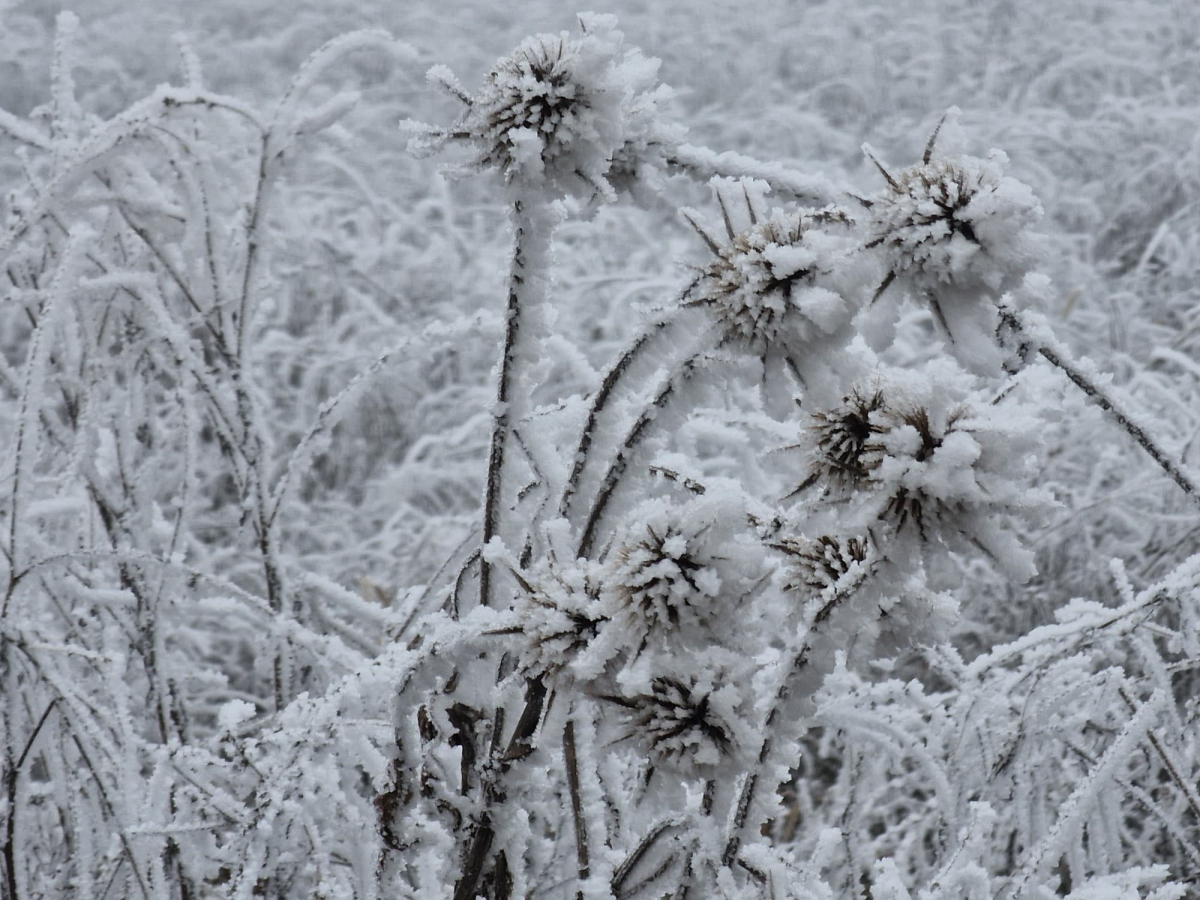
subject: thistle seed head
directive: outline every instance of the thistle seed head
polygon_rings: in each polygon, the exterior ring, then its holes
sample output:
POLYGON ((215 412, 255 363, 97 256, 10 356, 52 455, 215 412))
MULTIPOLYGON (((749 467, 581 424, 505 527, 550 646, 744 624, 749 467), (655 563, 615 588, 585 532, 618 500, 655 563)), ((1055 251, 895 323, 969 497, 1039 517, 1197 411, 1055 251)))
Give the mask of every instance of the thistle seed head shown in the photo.
POLYGON ((600 587, 594 573, 579 565, 573 565, 563 570, 553 571, 547 566, 529 578, 518 574, 518 581, 525 595, 514 606, 516 623, 502 632, 520 637, 517 670, 527 676, 551 676, 571 665, 592 643, 606 620, 598 602, 600 587))
POLYGON ((680 134, 658 120, 658 106, 670 93, 656 83, 657 61, 622 47, 623 37, 613 16, 581 16, 581 36, 541 34, 526 39, 513 53, 497 62, 476 94, 469 95, 446 70, 436 69, 430 75, 447 87, 467 106, 458 124, 444 130, 406 123, 420 134, 409 145, 418 156, 434 152, 450 141, 466 142, 476 148, 476 156, 462 171, 498 168, 508 180, 528 186, 548 186, 554 193, 590 197, 598 193, 611 200, 616 194, 607 177, 617 157, 623 179, 654 156, 661 165, 661 148, 674 145, 680 134))
MULTIPOLYGON (((959 429, 959 423, 971 418, 968 406, 960 406, 948 412, 942 425, 934 426, 928 409, 918 404, 890 409, 877 433, 868 443, 865 454, 877 474, 883 466, 884 460, 890 458, 889 466, 923 466, 929 462, 950 436, 959 429)), ((889 522, 899 531, 912 524, 923 539, 927 536, 926 525, 959 504, 954 499, 925 490, 920 486, 906 484, 902 481, 892 485, 881 514, 883 520, 889 522)), ((886 485, 886 479, 877 476, 876 481, 886 485)))
POLYGON ((609 582, 619 607, 643 622, 647 630, 657 627, 677 628, 681 623, 695 622, 707 617, 720 592, 720 580, 712 567, 712 562, 700 544, 701 531, 690 532, 679 523, 656 523, 646 525, 641 537, 621 545, 616 552, 609 582))
POLYGON ((736 726, 718 711, 717 689, 694 678, 684 679, 660 675, 652 680, 649 691, 614 699, 628 710, 628 737, 635 739, 645 746, 656 763, 686 768, 715 765, 735 751, 736 726))
POLYGON ((865 538, 822 535, 815 539, 805 537, 787 538, 775 546, 787 555, 789 564, 789 576, 784 589, 806 593, 820 593, 835 587, 840 591, 852 589, 854 585, 846 585, 847 575, 853 571, 861 571, 861 565, 867 561, 869 553, 869 544, 865 538))
POLYGON ((935 290, 939 285, 1000 290, 1005 282, 1021 276, 1037 256, 1028 229, 1042 217, 1042 207, 1027 186, 1004 174, 1008 159, 997 150, 985 160, 967 156, 950 159, 932 157, 932 140, 923 162, 892 175, 867 149, 866 153, 887 180, 887 188, 869 201, 868 230, 872 236, 867 247, 881 247, 888 273, 881 291, 897 277, 908 278, 920 291, 935 290))
POLYGON ((741 344, 760 354, 781 342, 794 350, 842 329, 853 313, 848 303, 836 292, 819 284, 819 277, 828 273, 832 256, 839 248, 840 238, 834 238, 827 229, 851 224, 846 212, 836 209, 793 211, 772 210, 766 219, 759 222, 749 196, 745 195, 746 213, 752 224, 746 229, 735 233, 725 193, 717 193, 725 219, 727 240, 719 242, 692 220, 716 258, 703 268, 684 294, 683 306, 704 308, 710 313, 727 340, 741 344))
POLYGON ((837 407, 814 413, 807 427, 807 438, 813 449, 809 472, 809 481, 822 480, 840 490, 852 489, 869 478, 872 469, 878 462, 877 455, 870 451, 871 440, 885 425, 886 403, 883 390, 877 387, 856 386, 837 407))

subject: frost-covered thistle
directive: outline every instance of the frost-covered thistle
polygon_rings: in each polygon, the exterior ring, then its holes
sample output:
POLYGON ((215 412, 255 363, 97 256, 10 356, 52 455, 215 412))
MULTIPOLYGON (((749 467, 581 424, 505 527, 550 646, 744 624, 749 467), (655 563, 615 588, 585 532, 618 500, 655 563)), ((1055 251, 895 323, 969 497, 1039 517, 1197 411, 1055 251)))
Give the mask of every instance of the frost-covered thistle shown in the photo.
POLYGON ((528 579, 523 576, 516 577, 524 595, 514 606, 512 613, 516 620, 515 624, 491 633, 520 635, 516 670, 525 675, 536 677, 551 675, 571 666, 595 639, 605 618, 598 602, 600 587, 595 577, 594 566, 576 564, 559 571, 551 571, 549 565, 528 579))
POLYGON ((663 499, 651 499, 632 510, 625 530, 610 551, 605 565, 603 606, 626 647, 642 648, 651 634, 693 642, 712 640, 707 631, 709 624, 739 602, 761 576, 759 569, 762 556, 760 545, 738 526, 742 512, 705 497, 677 506, 663 499))
POLYGON ((466 112, 454 126, 444 129, 404 123, 419 134, 409 145, 412 152, 428 155, 452 140, 469 144, 477 151, 471 162, 459 168, 466 172, 498 167, 508 180, 528 186, 545 185, 557 194, 590 197, 597 192, 608 200, 616 196, 608 174, 626 178, 642 164, 662 155, 651 149, 673 145, 680 133, 658 122, 658 105, 670 95, 669 89, 656 83, 658 61, 622 47, 623 37, 613 16, 588 14, 580 17, 581 36, 542 34, 527 38, 512 54, 499 60, 475 95, 468 94, 445 67, 432 68, 428 77, 446 87, 466 105, 466 112), (615 159, 620 171, 612 172, 615 159))
POLYGON ((924 372, 890 372, 886 383, 877 379, 855 390, 839 408, 812 416, 804 437, 811 456, 809 475, 801 489, 819 481, 856 504, 864 528, 881 521, 897 539, 913 535, 920 543, 943 542, 958 550, 980 549, 1014 575, 1025 577, 1032 573, 1031 555, 1019 546, 1011 532, 1012 518, 1037 512, 1048 500, 1044 492, 1029 489, 1039 439, 1037 424, 1015 400, 997 407, 973 388, 972 378, 946 359, 928 364, 924 372))
POLYGON ((715 259, 703 267, 683 295, 683 306, 706 308, 726 342, 742 345, 761 356, 778 347, 788 353, 812 349, 815 343, 838 344, 832 337, 846 329, 854 310, 840 293, 830 287, 828 277, 834 274, 836 258, 846 249, 846 231, 852 223, 844 210, 835 209, 787 211, 780 209, 763 210, 757 190, 753 195, 746 184, 717 183, 714 187, 723 216, 724 239, 712 235, 691 212, 684 213, 712 252, 715 259))
POLYGON ((867 246, 881 248, 888 271, 880 292, 897 278, 908 278, 917 290, 937 290, 944 285, 1000 291, 1007 281, 1021 276, 1037 255, 1028 230, 1043 216, 1042 207, 1028 186, 1004 174, 1009 160, 1001 151, 994 151, 985 159, 963 156, 948 158, 935 157, 934 149, 941 123, 929 140, 921 163, 892 175, 867 148, 863 149, 887 181, 887 189, 869 200, 866 227, 870 236, 867 246))
POLYGON ((701 542, 704 528, 690 529, 681 522, 661 521, 645 525, 643 533, 617 548, 609 573, 610 589, 617 605, 644 621, 648 629, 656 626, 677 627, 683 622, 697 622, 709 616, 721 590, 721 579, 701 542))
POLYGON ((785 590, 807 593, 821 593, 832 588, 841 595, 854 590, 866 575, 870 546, 867 538, 852 536, 822 535, 814 539, 802 536, 784 539, 774 546, 786 555, 788 563, 788 577, 784 586, 785 590))
POLYGON ((714 679, 703 675, 682 677, 662 675, 653 678, 645 689, 607 698, 628 710, 626 738, 635 740, 645 747, 654 762, 692 771, 699 767, 713 767, 738 752, 737 735, 744 726, 736 712, 742 700, 733 684, 717 684, 714 679))
POLYGON ((866 386, 860 385, 851 390, 839 405, 828 410, 813 412, 807 433, 813 447, 809 477, 801 487, 806 487, 819 479, 824 479, 839 489, 848 489, 867 478, 874 459, 866 454, 868 442, 880 426, 871 417, 884 407, 884 394, 878 386, 866 386))

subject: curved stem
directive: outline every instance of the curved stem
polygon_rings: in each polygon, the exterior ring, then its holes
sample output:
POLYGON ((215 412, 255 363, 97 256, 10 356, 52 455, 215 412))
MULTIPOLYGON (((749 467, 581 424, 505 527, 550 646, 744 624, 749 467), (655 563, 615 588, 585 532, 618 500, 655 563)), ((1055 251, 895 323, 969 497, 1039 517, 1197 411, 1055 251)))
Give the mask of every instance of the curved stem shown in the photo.
POLYGON ((825 206, 836 202, 845 192, 840 190, 828 179, 821 175, 810 175, 794 171, 778 163, 766 162, 730 151, 720 153, 706 148, 683 143, 667 156, 667 162, 684 170, 695 177, 706 179, 716 176, 736 178, 754 178, 767 182, 775 192, 817 206, 825 206))
POLYGON ((582 557, 590 554, 594 541, 596 528, 628 465, 632 452, 645 437, 651 423, 659 412, 666 407, 682 381, 691 377, 703 352, 698 352, 688 357, 675 372, 666 378, 650 403, 645 407, 629 430, 626 437, 606 473, 590 510, 580 539, 577 554, 582 557))
POLYGON ((572 499, 579 485, 595 435, 599 416, 606 406, 618 382, 636 359, 646 348, 653 336, 667 327, 669 320, 660 319, 655 321, 628 346, 607 369, 598 388, 592 395, 586 420, 582 429, 570 472, 564 485, 558 506, 558 516, 566 517, 572 499))

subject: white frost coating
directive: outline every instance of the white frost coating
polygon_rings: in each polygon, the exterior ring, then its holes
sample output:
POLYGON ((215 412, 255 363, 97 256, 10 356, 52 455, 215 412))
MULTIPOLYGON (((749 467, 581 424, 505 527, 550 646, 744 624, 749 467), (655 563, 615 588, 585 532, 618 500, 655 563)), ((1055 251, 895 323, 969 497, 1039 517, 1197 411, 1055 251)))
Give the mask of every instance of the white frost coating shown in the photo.
POLYGON ((236 699, 228 702, 221 706, 218 715, 218 723, 222 730, 231 731, 245 721, 258 714, 255 705, 242 700, 236 699))
POLYGON ((1028 186, 1004 174, 1009 159, 1001 152, 995 150, 986 160, 968 156, 949 158, 938 157, 890 176, 889 188, 871 198, 867 227, 894 275, 910 279, 916 288, 936 290, 945 283, 965 288, 982 287, 998 292, 1015 277, 1019 278, 1038 257, 1038 245, 1028 230, 1040 220, 1044 211, 1028 186))
MULTIPOLYGON (((1080 340, 1105 348, 1094 302, 1073 309, 1036 276, 987 278, 1023 199, 998 188, 944 211, 936 186, 909 201, 927 227, 906 268, 893 266, 867 196, 824 211, 791 206, 839 198, 781 165, 671 146, 672 128, 621 145, 589 171, 564 172, 589 142, 611 146, 606 118, 584 137, 583 80, 633 61, 601 26, 566 36, 564 58, 598 60, 543 88, 508 68, 525 109, 550 111, 507 128, 509 181, 462 192, 411 173, 358 172, 376 148, 343 132, 266 207, 294 137, 331 122, 352 104, 309 67, 273 121, 200 90, 199 71, 105 124, 72 106, 68 61, 19 150, 30 183, 11 196, 15 251, 6 254, 0 424, 34 429, 0 524, 9 544, 0 654, 0 764, 17 777, 0 791, 0 825, 13 824, 15 895, 253 896, 634 898, 1012 900, 1012 872, 1051 835, 1060 808, 1078 813, 1018 899, 1167 900, 1183 891, 1166 879, 1195 869, 1196 751, 1186 692, 1200 656, 1200 556, 1186 563, 1192 519, 1154 491, 1095 427, 1101 418, 1028 353, 1053 354, 1094 399, 1112 388, 1013 312, 1032 304, 1060 312, 1080 340), (1087 802, 1063 806, 1153 689, 1164 715, 1096 780, 1087 802), (690 236, 664 204, 695 201, 680 178, 640 178, 705 168, 760 180, 721 178, 690 236), (719 261, 696 275, 686 310, 658 266, 687 244, 719 261), (80 278, 53 284, 81 222, 104 228, 87 237, 80 278), (1036 477, 1069 505, 1051 528, 1038 529, 1036 477), (579 784, 567 783, 563 750, 568 717, 574 720, 579 784), (1044 574, 1026 590, 1015 585, 1036 546, 1044 574), (561 229, 556 261, 549 241, 565 212, 596 214, 561 229), (602 210, 593 201, 628 187, 630 203, 602 210), (490 532, 477 511, 481 483, 494 511, 490 532), (630 301, 653 303, 654 320, 634 321, 630 301), (406 360, 379 355, 409 332, 406 360), (492 308, 482 335, 464 309, 492 308), (373 191, 403 173, 401 198, 373 191), (518 236, 510 246, 498 224, 507 209, 518 236)), ((1168 442, 1194 431, 1193 335, 1184 294, 1160 318, 1154 295, 1118 318, 1124 405, 1168 442)), ((1130 285, 1185 271, 1192 221, 1178 208, 1164 227, 1104 224, 1130 285)), ((813 119, 841 78, 792 104, 804 135, 761 121, 738 136, 843 148, 851 133, 813 119)), ((658 120, 653 62, 622 69, 637 92, 622 122, 658 120)), ((1056 210, 1091 212, 1108 185, 1053 197, 1056 210)), ((477 97, 438 67, 429 76, 470 108, 477 97)), ((953 160, 944 135, 920 169, 953 160)), ((1037 82, 1057 97, 1065 62, 1037 82)), ((488 148, 467 134, 444 136, 479 155, 488 148)), ((885 117, 871 130, 903 140, 885 117)))
POLYGON ((462 119, 449 129, 436 129, 407 121, 403 126, 418 133, 410 142, 410 151, 427 156, 452 140, 469 142, 476 150, 475 158, 457 171, 468 173, 496 166, 508 180, 533 188, 546 188, 553 196, 614 199, 616 186, 637 177, 639 168, 660 158, 664 147, 674 145, 678 132, 659 121, 658 107, 671 93, 656 82, 658 61, 645 58, 637 49, 625 49, 614 16, 587 14, 580 17, 581 36, 540 34, 527 39, 509 56, 498 61, 477 93, 468 97, 454 77, 443 65, 431 70, 429 77, 469 104, 462 119))
POLYGON ((311 135, 327 129, 354 109, 361 99, 361 91, 346 91, 337 94, 317 107, 298 116, 293 126, 294 132, 298 135, 311 135))
POLYGON ((777 192, 816 206, 822 206, 837 202, 844 194, 832 181, 821 175, 813 175, 792 170, 779 163, 765 162, 731 151, 717 153, 706 148, 682 143, 675 150, 671 160, 706 176, 761 180, 777 192))
POLYGON ((1060 805, 1057 820, 1039 844, 1028 851, 1017 874, 1016 895, 1020 896, 1026 883, 1061 854, 1074 829, 1079 828, 1079 821, 1105 782, 1115 777, 1117 768, 1125 763, 1153 726, 1161 707, 1168 701, 1168 694, 1157 690, 1141 707, 1123 729, 1111 742, 1085 778, 1078 784, 1064 803, 1060 805))

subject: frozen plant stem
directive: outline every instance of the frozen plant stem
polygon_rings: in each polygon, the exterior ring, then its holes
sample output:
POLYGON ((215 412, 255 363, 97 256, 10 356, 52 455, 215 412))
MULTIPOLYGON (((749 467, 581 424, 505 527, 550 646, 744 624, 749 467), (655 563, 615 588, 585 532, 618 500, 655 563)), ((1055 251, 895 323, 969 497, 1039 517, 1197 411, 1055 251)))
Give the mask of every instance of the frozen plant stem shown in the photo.
MULTIPOLYGON (((569 719, 563 733, 563 747, 573 816, 577 855, 578 876, 581 883, 588 879, 590 872, 586 826, 580 788, 576 747, 574 721, 569 719)), ((577 893, 578 900, 582 900, 583 893, 581 888, 577 893)))
POLYGON ((591 553, 598 525, 628 466, 632 453, 644 438, 657 415, 666 407, 683 382, 691 378, 703 354, 697 353, 687 358, 660 386, 653 399, 639 415, 629 430, 616 456, 609 467, 589 512, 580 540, 577 552, 579 556, 587 556, 591 553))
POLYGON ((1159 445, 1116 397, 1101 386, 1096 372, 1085 362, 1073 360, 1067 348, 1057 340, 1041 317, 1027 312, 1020 313, 1001 301, 998 305, 1003 321, 1021 336, 1022 341, 1034 348, 1049 362, 1064 373, 1072 382, 1110 414, 1117 422, 1183 490, 1195 502, 1200 504, 1200 487, 1179 461, 1159 445))
MULTIPOLYGON (((547 256, 551 229, 547 210, 533 208, 534 203, 525 198, 517 198, 512 202, 511 211, 514 234, 514 246, 509 281, 504 335, 500 358, 495 404, 492 415, 492 432, 489 446, 482 527, 482 543, 486 545, 501 532, 504 470, 513 422, 518 421, 527 402, 518 405, 520 391, 515 390, 518 375, 519 345, 530 343, 523 333, 528 309, 537 299, 538 286, 535 279, 542 278, 534 267, 547 256)), ((479 604, 490 607, 492 601, 491 563, 483 557, 480 561, 479 604)))
POLYGON ((681 144, 667 158, 667 162, 680 168, 697 179, 706 181, 715 176, 738 178, 755 178, 766 182, 778 193, 818 207, 836 202, 844 193, 824 176, 801 173, 774 162, 765 162, 731 151, 719 153, 704 147, 681 144))

